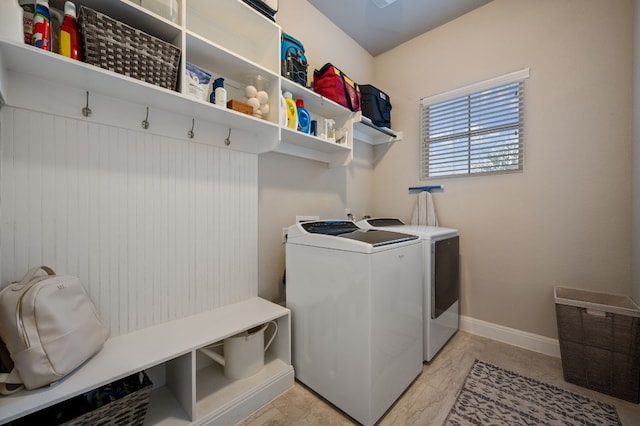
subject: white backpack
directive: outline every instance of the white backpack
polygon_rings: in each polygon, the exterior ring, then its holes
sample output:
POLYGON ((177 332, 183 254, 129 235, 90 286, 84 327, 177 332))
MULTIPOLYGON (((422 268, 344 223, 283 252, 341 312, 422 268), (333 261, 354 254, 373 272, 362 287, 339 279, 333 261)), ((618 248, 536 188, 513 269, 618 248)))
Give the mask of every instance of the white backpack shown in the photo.
POLYGON ((74 370, 100 350, 110 333, 108 327, 104 325, 86 291, 78 278, 71 276, 57 276, 53 270, 46 266, 31 268, 21 281, 10 285, 0 291, 0 338, 5 343, 14 364, 12 372, 0 375, 0 393, 4 394, 13 393, 21 388, 21 383, 28 389, 42 387, 58 380, 74 370), (41 268, 48 275, 35 275, 41 268))

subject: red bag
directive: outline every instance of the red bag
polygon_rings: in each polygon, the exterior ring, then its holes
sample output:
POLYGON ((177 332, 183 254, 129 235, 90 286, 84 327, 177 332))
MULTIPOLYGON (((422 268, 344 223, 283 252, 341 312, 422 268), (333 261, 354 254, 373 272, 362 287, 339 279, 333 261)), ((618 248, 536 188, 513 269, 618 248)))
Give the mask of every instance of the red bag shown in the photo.
POLYGON ((326 63, 320 70, 314 70, 314 75, 313 88, 315 92, 353 111, 360 111, 361 99, 360 89, 358 85, 341 71, 330 63, 326 63))

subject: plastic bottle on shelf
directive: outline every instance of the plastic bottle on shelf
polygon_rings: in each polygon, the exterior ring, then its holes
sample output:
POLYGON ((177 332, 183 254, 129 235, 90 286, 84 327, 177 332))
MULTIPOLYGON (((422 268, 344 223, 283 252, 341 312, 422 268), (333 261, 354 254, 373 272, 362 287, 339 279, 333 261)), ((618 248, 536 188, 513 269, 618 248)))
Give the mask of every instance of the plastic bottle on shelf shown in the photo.
POLYGON ((298 127, 297 125, 298 130, 306 134, 310 134, 310 129, 311 119, 309 113, 304 106, 304 99, 297 99, 296 103, 298 118, 298 127))
POLYGON ((19 4, 23 11, 23 15, 22 21, 23 23, 24 41, 25 44, 32 45, 33 20, 35 11, 35 3, 31 0, 19 0, 19 4))
POLYGON ((227 93, 224 87, 224 78, 221 77, 214 80, 213 84, 212 93, 210 99, 210 101, 216 105, 226 108, 227 98, 227 93))
POLYGON ((279 105, 280 113, 280 126, 283 127, 287 127, 288 119, 287 108, 287 104, 283 94, 281 92, 280 94, 280 107, 279 105))
POLYGON ((16 0, 10 0, 8 1, 4 0, 0 5, 0 37, 8 39, 19 43, 23 41, 24 37, 23 28, 23 11, 16 0))
POLYGON ((64 18, 60 30, 59 53, 64 56, 76 60, 80 60, 80 40, 76 17, 76 7, 74 3, 70 1, 66 1, 64 7, 64 18))
POLYGON ((298 120, 297 107, 295 101, 293 100, 292 93, 286 90, 283 94, 285 99, 286 104, 287 120, 287 128, 297 130, 298 126, 298 120))
POLYGON ((335 132, 335 120, 331 119, 325 119, 324 122, 324 136, 327 141, 334 142, 336 141, 335 132))
POLYGON ((34 46, 46 50, 51 50, 51 18, 48 0, 37 0, 33 23, 33 30, 32 41, 34 46))

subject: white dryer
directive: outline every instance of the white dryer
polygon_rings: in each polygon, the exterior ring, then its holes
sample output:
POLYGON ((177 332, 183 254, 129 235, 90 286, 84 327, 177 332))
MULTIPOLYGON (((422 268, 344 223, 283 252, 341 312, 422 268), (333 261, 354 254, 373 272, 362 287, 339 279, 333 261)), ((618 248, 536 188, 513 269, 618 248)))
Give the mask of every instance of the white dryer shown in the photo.
POLYGON ((358 226, 365 229, 381 229, 412 234, 420 237, 423 243, 424 311, 424 361, 431 361, 436 354, 456 332, 459 328, 459 309, 460 275, 459 252, 459 237, 457 229, 420 225, 406 225, 401 220, 394 218, 371 218, 357 222, 358 226))
POLYGON ((286 246, 286 305, 291 310, 293 361, 296 378, 359 422, 367 426, 375 423, 422 371, 422 296, 421 243, 416 236, 394 232, 374 230, 362 230, 351 221, 316 221, 300 223, 289 227, 286 246))

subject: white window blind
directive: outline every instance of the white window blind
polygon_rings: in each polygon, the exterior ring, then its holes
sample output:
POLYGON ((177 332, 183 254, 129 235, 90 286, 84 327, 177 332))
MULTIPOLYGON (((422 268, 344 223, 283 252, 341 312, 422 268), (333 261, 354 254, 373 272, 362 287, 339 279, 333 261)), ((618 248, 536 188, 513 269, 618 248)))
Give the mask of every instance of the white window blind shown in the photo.
POLYGON ((523 140, 523 118, 524 80, 529 76, 529 69, 520 71, 421 100, 421 129, 420 162, 421 180, 436 177, 509 172, 522 170, 524 149, 523 140))

